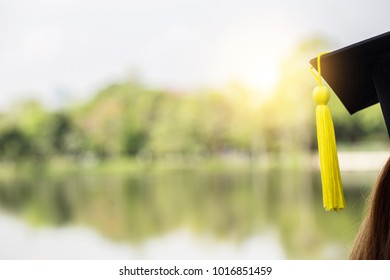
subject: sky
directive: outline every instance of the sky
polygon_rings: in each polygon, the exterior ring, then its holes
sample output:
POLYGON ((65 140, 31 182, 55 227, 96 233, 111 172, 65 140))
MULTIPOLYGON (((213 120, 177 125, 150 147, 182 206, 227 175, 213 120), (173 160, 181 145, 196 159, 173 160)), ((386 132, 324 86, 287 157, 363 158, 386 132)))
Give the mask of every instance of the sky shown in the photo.
POLYGON ((273 86, 277 80, 280 62, 303 40, 312 36, 322 36, 331 40, 337 48, 386 32, 390 30, 389 10, 390 2, 383 0, 359 1, 276 0, 272 1, 251 0, 76 0, 0 0, 0 109, 6 109, 15 102, 26 99, 37 99, 49 107, 57 107, 69 101, 85 100, 98 90, 112 83, 135 77, 152 87, 161 88, 177 91, 190 91, 205 87, 221 87, 232 81, 237 81, 245 85, 265 91, 273 86))

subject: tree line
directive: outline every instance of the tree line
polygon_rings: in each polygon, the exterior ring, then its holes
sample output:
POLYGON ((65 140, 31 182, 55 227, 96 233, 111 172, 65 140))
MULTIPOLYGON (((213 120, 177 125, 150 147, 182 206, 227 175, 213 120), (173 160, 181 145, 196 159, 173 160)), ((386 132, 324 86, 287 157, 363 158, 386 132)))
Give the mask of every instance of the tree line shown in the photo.
MULTIPOLYGON (((279 83, 268 98, 262 98, 262 92, 255 92, 237 83, 233 83, 219 90, 200 90, 196 92, 174 92, 166 90, 152 89, 141 83, 131 79, 110 85, 96 93, 90 101, 55 111, 48 110, 37 101, 29 100, 15 105, 0 115, 0 159, 13 161, 31 158, 44 160, 54 157, 66 157, 77 159, 92 157, 103 160, 124 157, 138 157, 157 158, 169 155, 192 156, 211 156, 223 154, 237 154, 249 157, 260 157, 264 155, 287 155, 292 152, 310 152, 316 148, 314 111, 315 105, 311 95, 315 83, 308 70, 308 60, 324 47, 323 40, 311 39, 301 45, 287 58, 282 66, 279 83)), ((375 106, 351 117, 334 95, 330 104, 333 115, 338 141, 345 144, 374 141, 385 142, 387 137, 380 109, 375 106)))

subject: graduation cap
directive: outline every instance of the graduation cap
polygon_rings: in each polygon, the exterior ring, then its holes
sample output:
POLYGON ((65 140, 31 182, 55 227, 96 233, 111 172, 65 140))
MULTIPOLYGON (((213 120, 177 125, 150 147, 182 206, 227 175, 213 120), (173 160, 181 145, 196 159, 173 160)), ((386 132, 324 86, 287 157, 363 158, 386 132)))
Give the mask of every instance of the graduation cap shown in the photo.
MULTIPOLYGON (((366 108, 379 102, 381 106, 387 129, 390 137, 390 32, 388 32, 377 36, 354 44, 326 54, 321 56, 321 75, 339 98, 350 114, 366 108)), ((310 63, 313 67, 318 70, 317 58, 313 58, 310 63)))
POLYGON ((316 78, 319 85, 314 90, 313 94, 318 106, 316 109, 316 120, 318 144, 320 160, 321 176, 323 190, 324 208, 327 210, 339 210, 344 208, 344 198, 341 181, 335 141, 333 125, 329 109, 326 105, 329 99, 330 94, 328 88, 322 84, 322 77, 337 95, 350 114, 366 108, 379 102, 381 106, 387 128, 390 136, 390 32, 377 36, 351 45, 332 52, 320 54, 317 58, 312 59, 310 63, 318 72, 316 78))

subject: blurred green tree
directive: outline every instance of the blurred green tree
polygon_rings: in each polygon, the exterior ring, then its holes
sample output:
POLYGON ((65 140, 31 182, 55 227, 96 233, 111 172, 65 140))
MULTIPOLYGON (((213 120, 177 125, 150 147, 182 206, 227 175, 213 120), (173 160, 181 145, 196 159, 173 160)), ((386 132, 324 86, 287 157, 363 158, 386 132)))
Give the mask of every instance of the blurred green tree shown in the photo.
POLYGON ((1 158, 6 160, 17 161, 26 157, 31 157, 34 153, 34 149, 31 143, 31 139, 23 132, 19 129, 14 127, 1 132, 0 139, 0 152, 1 158))
MULTIPOLYGON (((1 158, 21 158, 33 155, 42 157, 69 156, 81 158, 89 154, 102 159, 109 159, 147 155, 157 157, 164 157, 168 155, 190 156, 195 155, 216 155, 235 154, 242 157, 258 157, 272 155, 287 155, 309 152, 316 148, 315 127, 315 105, 311 95, 316 83, 309 71, 309 60, 321 52, 330 48, 330 43, 322 38, 316 37, 304 41, 287 57, 282 65, 280 78, 276 88, 266 99, 258 98, 257 93, 238 83, 232 83, 218 90, 203 90, 193 93, 180 93, 150 89, 133 79, 110 85, 98 92, 90 101, 59 111, 49 111, 36 101, 30 100, 17 104, 7 112, 0 115, 1 158)), ((329 104, 333 115, 338 142, 342 144, 373 141, 382 142, 386 140, 386 132, 379 106, 376 106, 350 117, 334 93, 329 104)))

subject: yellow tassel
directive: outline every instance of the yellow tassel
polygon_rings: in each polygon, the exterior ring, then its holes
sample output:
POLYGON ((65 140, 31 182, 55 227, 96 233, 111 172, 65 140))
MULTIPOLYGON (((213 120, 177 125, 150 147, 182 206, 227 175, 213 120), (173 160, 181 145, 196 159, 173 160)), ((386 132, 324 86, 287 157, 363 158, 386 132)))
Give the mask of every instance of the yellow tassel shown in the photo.
POLYGON ((341 180, 339 165, 336 146, 336 142, 333 124, 329 108, 326 104, 328 103, 330 96, 330 92, 328 87, 322 85, 320 67, 320 56, 319 54, 317 63, 318 69, 318 75, 316 78, 319 85, 313 90, 313 97, 317 104, 316 111, 316 119, 317 135, 320 163, 323 198, 323 203, 324 207, 327 211, 332 210, 339 211, 345 207, 345 203, 341 180))
POLYGON ((317 135, 320 163, 324 207, 327 211, 332 210, 342 210, 345 206, 344 195, 343 193, 340 172, 337 153, 334 129, 329 107, 326 105, 330 97, 329 90, 326 86, 317 86, 313 92, 313 97, 317 103, 316 112, 316 119, 317 135))

